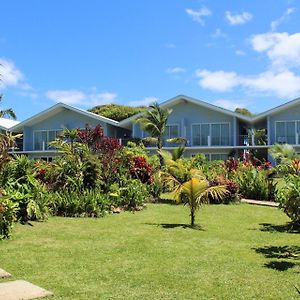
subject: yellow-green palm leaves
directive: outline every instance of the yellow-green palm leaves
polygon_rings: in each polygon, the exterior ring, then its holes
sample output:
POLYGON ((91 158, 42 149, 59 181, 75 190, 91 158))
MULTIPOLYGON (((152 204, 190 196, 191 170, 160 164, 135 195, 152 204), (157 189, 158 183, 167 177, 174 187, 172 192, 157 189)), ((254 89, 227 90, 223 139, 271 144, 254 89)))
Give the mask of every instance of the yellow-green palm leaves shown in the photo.
POLYGON ((190 207, 191 226, 195 226, 195 213, 197 209, 199 209, 202 204, 209 202, 209 197, 216 199, 222 199, 228 192, 225 186, 210 186, 208 181, 200 170, 191 168, 185 161, 181 160, 174 161, 170 159, 166 161, 165 171, 161 172, 161 179, 166 185, 170 191, 170 198, 178 202, 184 203, 190 207))

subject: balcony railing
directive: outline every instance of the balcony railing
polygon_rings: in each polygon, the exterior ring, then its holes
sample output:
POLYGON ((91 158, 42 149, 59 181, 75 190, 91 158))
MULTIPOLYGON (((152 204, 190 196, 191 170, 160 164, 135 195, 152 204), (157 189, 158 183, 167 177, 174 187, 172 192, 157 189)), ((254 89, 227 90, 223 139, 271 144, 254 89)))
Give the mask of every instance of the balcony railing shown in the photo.
POLYGON ((295 134, 297 135, 283 136, 276 136, 276 143, 280 144, 284 144, 299 145, 300 143, 300 141, 299 134, 295 134))
POLYGON ((250 134, 246 135, 240 135, 239 138, 239 145, 242 146, 260 146, 267 145, 268 143, 268 139, 267 135, 259 136, 254 135, 250 134))

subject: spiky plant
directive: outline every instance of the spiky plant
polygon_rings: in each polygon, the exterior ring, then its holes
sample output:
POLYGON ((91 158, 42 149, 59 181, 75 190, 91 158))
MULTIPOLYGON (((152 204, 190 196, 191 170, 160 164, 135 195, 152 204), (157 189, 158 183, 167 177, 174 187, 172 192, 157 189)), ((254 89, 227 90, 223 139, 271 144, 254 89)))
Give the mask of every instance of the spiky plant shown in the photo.
POLYGON ((209 202, 209 197, 212 197, 214 199, 221 199, 226 196, 228 192, 225 186, 221 185, 217 186, 210 186, 209 182, 204 175, 200 170, 194 169, 181 160, 174 161, 170 159, 166 161, 165 171, 161 172, 161 178, 164 183, 168 186, 171 191, 170 195, 171 199, 189 206, 190 212, 190 221, 191 227, 195 227, 195 214, 198 209, 204 204, 209 202))

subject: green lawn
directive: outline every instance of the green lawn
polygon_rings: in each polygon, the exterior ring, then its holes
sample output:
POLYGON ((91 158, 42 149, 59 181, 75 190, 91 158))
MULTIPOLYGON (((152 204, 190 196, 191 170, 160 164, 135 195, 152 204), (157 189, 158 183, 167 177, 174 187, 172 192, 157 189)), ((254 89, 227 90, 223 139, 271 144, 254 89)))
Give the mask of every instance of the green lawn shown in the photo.
POLYGON ((111 215, 98 219, 77 219, 53 217, 44 223, 35 223, 31 226, 16 225, 12 240, 0 242, 0 266, 14 275, 12 279, 23 279, 53 291, 56 296, 50 299, 209 299, 300 299, 294 286, 300 287, 300 234, 281 232, 281 225, 285 224, 288 220, 284 214, 275 208, 252 206, 246 204, 225 206, 221 205, 204 206, 197 216, 196 222, 202 225, 201 231, 179 225, 189 223, 188 208, 165 204, 150 204, 146 210, 136 213, 123 213, 119 215, 111 215), (266 222, 273 225, 259 225, 266 222))

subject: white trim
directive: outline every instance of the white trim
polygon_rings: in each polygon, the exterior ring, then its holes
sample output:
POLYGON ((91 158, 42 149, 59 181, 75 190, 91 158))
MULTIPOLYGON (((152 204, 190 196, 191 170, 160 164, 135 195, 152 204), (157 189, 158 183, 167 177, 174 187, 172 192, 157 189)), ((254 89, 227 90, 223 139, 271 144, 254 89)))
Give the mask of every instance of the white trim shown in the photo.
POLYGON ((91 112, 86 111, 63 103, 57 103, 49 108, 29 118, 10 128, 10 131, 16 131, 20 130, 29 123, 33 122, 43 116, 47 116, 47 114, 60 108, 64 108, 92 118, 99 121, 113 125, 118 126, 119 122, 96 114, 91 112))
POLYGON ((300 104, 300 97, 283 104, 276 107, 268 110, 259 114, 251 119, 252 122, 255 122, 263 118, 273 114, 278 113, 285 110, 298 104, 300 104))
MULTIPOLYGON (((183 95, 178 95, 160 104, 160 107, 165 108, 169 108, 183 101, 189 102, 197 105, 201 107, 203 107, 228 115, 236 117, 243 120, 247 122, 251 122, 251 118, 235 112, 219 107, 203 101, 190 97, 183 95)), ((144 114, 146 113, 144 112, 140 112, 142 113, 137 114, 126 119, 121 121, 119 124, 120 128, 129 124, 134 120, 144 114)))

